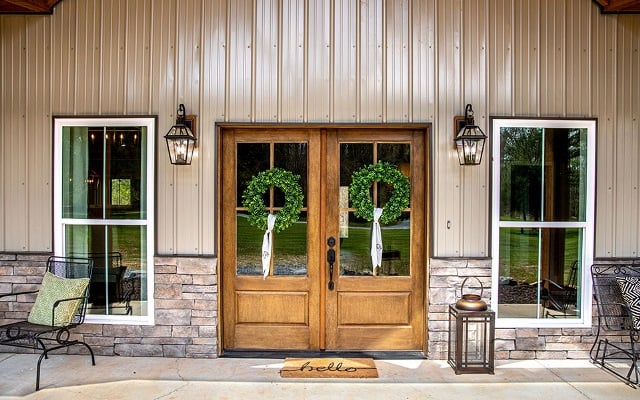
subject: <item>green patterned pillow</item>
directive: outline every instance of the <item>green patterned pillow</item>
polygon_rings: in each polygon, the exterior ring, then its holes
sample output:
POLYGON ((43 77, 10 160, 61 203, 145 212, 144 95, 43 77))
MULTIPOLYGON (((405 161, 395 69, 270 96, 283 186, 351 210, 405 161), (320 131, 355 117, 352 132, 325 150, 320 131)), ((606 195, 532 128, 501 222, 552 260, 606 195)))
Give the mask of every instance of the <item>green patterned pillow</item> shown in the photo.
MULTIPOLYGON (((28 318, 28 322, 43 325, 51 325, 53 316, 53 306, 56 301, 64 299, 83 297, 89 282, 89 278, 69 279, 59 277, 49 272, 46 272, 35 302, 28 318)), ((78 300, 61 302, 56 308, 54 326, 63 326, 71 323, 82 301, 81 299, 78 300)))
POLYGON ((617 277, 617 282, 620 287, 624 299, 631 311, 633 319, 633 324, 636 330, 640 330, 640 277, 617 277))

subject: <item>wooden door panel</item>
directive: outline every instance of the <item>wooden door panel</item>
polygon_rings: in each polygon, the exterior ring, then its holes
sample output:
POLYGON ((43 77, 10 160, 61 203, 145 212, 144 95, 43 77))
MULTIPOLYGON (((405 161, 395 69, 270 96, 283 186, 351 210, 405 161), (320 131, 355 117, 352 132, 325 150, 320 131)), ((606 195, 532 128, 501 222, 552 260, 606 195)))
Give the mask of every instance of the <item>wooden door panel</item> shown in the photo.
POLYGON ((335 349, 344 350, 376 350, 380 351, 391 350, 416 350, 420 344, 415 342, 414 329, 409 325, 404 326, 370 326, 366 327, 350 326, 342 326, 337 329, 335 349))
POLYGON ((295 324, 308 325, 308 309, 309 305, 307 292, 284 292, 262 291, 236 291, 236 322, 239 324, 255 323, 288 324, 295 324))
POLYGON ((307 326, 299 326, 268 324, 237 324, 235 327, 235 336, 233 339, 233 348, 238 349, 261 350, 305 350, 314 349, 311 345, 312 341, 310 335, 310 331, 307 326))
POLYGON ((337 319, 339 328, 348 325, 410 325, 411 321, 411 292, 340 292, 338 295, 338 315, 337 319))

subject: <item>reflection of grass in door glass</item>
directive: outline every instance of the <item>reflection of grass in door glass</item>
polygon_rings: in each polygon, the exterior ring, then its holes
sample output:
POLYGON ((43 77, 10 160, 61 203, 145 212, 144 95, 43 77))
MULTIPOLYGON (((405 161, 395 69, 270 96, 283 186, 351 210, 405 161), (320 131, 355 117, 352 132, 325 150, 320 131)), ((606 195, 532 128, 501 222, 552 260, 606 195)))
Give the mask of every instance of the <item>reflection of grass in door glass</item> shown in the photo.
MULTIPOLYGON (((371 223, 355 223, 351 222, 349 228, 349 238, 340 238, 340 262, 342 275, 371 275, 372 269, 370 252, 371 240, 371 223)), ((389 275, 410 276, 410 237, 409 220, 407 219, 396 225, 383 226, 381 230, 384 251, 382 265, 379 275, 389 275)))
MULTIPOLYGON (((292 224, 289 228, 282 232, 274 234, 274 262, 277 267, 280 263, 284 261, 288 263, 294 262, 297 266, 306 265, 307 229, 306 221, 303 221, 304 213, 303 213, 299 222, 292 224)), ((249 224, 246 214, 238 214, 237 221, 237 266, 243 270, 250 269, 256 270, 250 274, 257 273, 261 273, 262 268, 261 263, 261 252, 263 237, 265 232, 249 224)))

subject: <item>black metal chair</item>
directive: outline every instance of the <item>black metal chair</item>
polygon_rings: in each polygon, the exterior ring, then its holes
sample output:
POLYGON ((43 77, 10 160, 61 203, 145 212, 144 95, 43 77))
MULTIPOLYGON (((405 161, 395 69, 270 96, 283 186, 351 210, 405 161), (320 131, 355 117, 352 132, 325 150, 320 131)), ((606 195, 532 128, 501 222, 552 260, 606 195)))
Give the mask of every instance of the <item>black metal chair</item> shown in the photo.
POLYGON ((92 309, 101 308, 106 308, 111 315, 116 309, 124 309, 124 313, 128 315, 132 314, 131 299, 131 290, 125 277, 126 267, 122 265, 122 257, 121 253, 117 251, 111 252, 92 252, 85 255, 94 261, 94 267, 90 287, 90 297, 89 301, 92 305, 92 309), (124 304, 121 306, 113 305, 118 302, 124 304))
POLYGON ((639 371, 638 359, 640 358, 640 331, 633 326, 631 310, 624 300, 621 290, 616 278, 629 276, 640 277, 640 265, 626 264, 593 264, 591 269, 593 292, 597 313, 597 330, 595 340, 590 351, 590 355, 592 362, 611 372, 622 379, 630 385, 634 386, 638 385, 639 371), (615 367, 614 362, 622 362, 630 364, 626 374, 620 373, 620 368, 615 367))
POLYGON ((35 293, 39 293, 27 320, 15 322, 0 326, 0 344, 8 346, 33 349, 42 352, 37 362, 36 381, 36 392, 40 387, 40 371, 42 359, 47 359, 50 352, 75 345, 82 345, 88 350, 91 357, 92 366, 96 364, 92 348, 85 342, 71 338, 71 330, 84 322, 88 299, 88 281, 91 277, 93 266, 93 260, 86 258, 64 257, 50 256, 47 261, 47 272, 56 277, 45 274, 40 290, 1 294, 0 298, 35 293), (45 314, 45 318, 51 318, 51 323, 40 321, 32 322, 43 317, 36 318, 34 309, 47 309, 52 306, 51 313, 45 314), (56 294, 63 292, 70 293, 74 290, 79 291, 79 296, 63 297, 56 294), (67 282, 74 285, 73 290, 67 288, 67 282))
POLYGON ((564 317, 568 317, 568 312, 571 307, 576 307, 577 303, 577 292, 578 262, 574 261, 571 267, 570 273, 566 284, 561 284, 549 279, 545 279, 541 281, 542 287, 540 291, 542 301, 545 308, 545 317, 551 317, 555 318, 558 314, 551 311, 554 310, 561 312, 564 317))

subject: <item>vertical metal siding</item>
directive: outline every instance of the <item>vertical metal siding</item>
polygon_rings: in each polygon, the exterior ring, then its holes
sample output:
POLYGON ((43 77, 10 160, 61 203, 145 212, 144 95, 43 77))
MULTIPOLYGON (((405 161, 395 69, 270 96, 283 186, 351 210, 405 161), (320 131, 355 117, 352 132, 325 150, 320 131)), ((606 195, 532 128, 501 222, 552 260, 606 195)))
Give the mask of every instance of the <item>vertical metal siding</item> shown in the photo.
POLYGON ((26 80, 26 106, 25 121, 27 158, 26 168, 27 182, 27 224, 26 228, 27 242, 26 249, 42 249, 46 251, 52 251, 51 226, 48 222, 52 213, 50 197, 52 182, 50 158, 52 146, 52 136, 33 134, 37 132, 48 132, 51 126, 50 103, 50 70, 51 60, 49 46, 41 46, 42 43, 49 43, 50 35, 50 19, 34 19, 27 25, 26 38, 26 77, 32 77, 26 80))
POLYGON ((357 34, 358 44, 358 53, 357 66, 359 73, 359 97, 358 106, 362 122, 382 122, 383 114, 383 95, 384 91, 383 84, 384 65, 383 54, 387 54, 389 60, 393 57, 389 55, 389 43, 383 41, 385 15, 384 17, 385 1, 381 0, 376 0, 368 2, 362 2, 358 10, 359 14, 360 29, 357 34))
POLYGON ((615 159, 616 155, 617 115, 616 83, 617 79, 615 50, 616 46, 617 18, 612 15, 601 16, 598 10, 592 10, 591 15, 593 37, 592 48, 592 73, 591 80, 593 89, 592 110, 598 115, 597 138, 597 195, 597 223, 595 233, 595 254, 600 256, 609 257, 615 256, 614 240, 616 220, 625 216, 617 214, 616 199, 617 194, 615 159))
POLYGON ((306 49, 304 45, 305 33, 305 18, 305 2, 294 0, 282 0, 280 20, 280 56, 278 62, 280 66, 280 95, 278 112, 280 121, 287 122, 304 122, 304 99, 306 74, 304 61, 306 49))
POLYGON ((554 113, 565 116, 566 80, 566 75, 565 71, 567 46, 565 34, 567 23, 565 13, 565 0, 546 0, 541 2, 539 13, 540 37, 538 52, 540 59, 539 67, 540 89, 540 102, 538 107, 540 115, 550 115, 554 113))
POLYGON ((162 254, 215 254, 215 121, 298 122, 433 122, 433 256, 484 256, 488 249, 489 202, 488 157, 480 168, 460 168, 453 147, 452 117, 463 113, 465 103, 473 103, 477 122, 488 132, 489 115, 548 116, 593 116, 599 118, 596 256, 636 256, 640 247, 640 222, 638 113, 640 77, 640 15, 602 15, 591 0, 380 0, 364 1, 342 0, 185 0, 64 0, 57 5, 53 16, 0 16, 1 77, 0 161, 0 251, 50 251, 51 229, 41 221, 51 221, 51 177, 47 174, 51 161, 51 114, 157 114, 157 249, 162 254), (190 168, 176 168, 168 164, 163 136, 174 121, 177 104, 185 103, 188 113, 198 114, 198 155, 190 168))
POLYGON ((334 0, 333 16, 334 23, 332 47, 333 51, 333 59, 330 65, 333 71, 332 92, 331 98, 333 105, 332 113, 329 118, 336 122, 356 122, 359 116, 357 112, 358 95, 357 70, 357 36, 361 26, 360 14, 357 10, 358 6, 357 2, 346 0, 334 0))
POLYGON ((618 124, 615 165, 617 170, 624 172, 617 175, 616 185, 617 189, 616 207, 625 221, 618 220, 614 244, 616 254, 627 254, 634 257, 638 255, 638 220, 640 213, 638 189, 639 166, 638 159, 640 139, 638 137, 638 109, 640 103, 637 90, 640 85, 638 77, 639 66, 638 49, 640 36, 638 19, 630 16, 619 16, 619 25, 625 28, 619 29, 617 37, 617 52, 618 56, 617 73, 617 85, 618 97, 617 118, 618 124))
MULTIPOLYGON (((151 49, 150 54, 151 66, 151 98, 150 113, 158 113, 158 121, 156 143, 156 174, 157 178, 155 195, 157 216, 156 221, 156 245, 159 252, 172 254, 176 252, 177 244, 177 236, 175 231, 176 221, 176 198, 178 194, 176 188, 176 169, 166 161, 166 145, 163 138, 169 128, 175 121, 175 114, 177 107, 176 78, 176 11, 177 7, 175 0, 154 0, 151 4, 151 19, 150 23, 151 37, 151 49)), ((191 107, 190 103, 184 107, 191 107)))
POLYGON ((464 107, 461 94, 462 22, 461 0, 439 1, 437 5, 437 64, 436 68, 437 80, 437 125, 434 138, 433 181, 433 204, 434 208, 433 221, 433 249, 437 256, 462 256, 460 207, 461 203, 461 172, 453 145, 453 136, 452 121, 454 115, 459 115, 464 107))
POLYGON ((279 59, 281 44, 278 37, 280 24, 280 13, 279 0, 256 1, 255 36, 255 70, 252 75, 255 80, 255 97, 256 111, 255 120, 275 122, 278 117, 279 82, 283 77, 279 68, 282 64, 279 59))
POLYGON ((385 122, 409 122, 410 78, 410 43, 409 4, 407 0, 400 1, 387 1, 383 15, 384 19, 386 52, 382 70, 386 72, 384 78, 385 85, 383 89, 385 109, 383 113, 385 122))
MULTIPOLYGON (((464 0, 463 5, 463 57, 462 62, 463 102, 473 104, 475 123, 488 133, 488 108, 487 65, 488 30, 487 26, 489 18, 487 0, 464 0)), ((462 176, 461 190, 460 219, 457 224, 461 231, 461 255, 475 254, 479 256, 488 256, 489 234, 478 234, 489 231, 485 228, 489 223, 487 211, 491 208, 489 197, 489 176, 486 172, 486 167, 490 158, 485 154, 485 160, 482 168, 461 168, 462 176)), ((487 155, 490 150, 487 145, 487 155)))
POLYGON ((331 40, 333 23, 331 19, 331 2, 323 0, 308 0, 307 33, 307 68, 308 72, 307 79, 307 94, 305 110, 308 121, 328 121, 330 116, 330 94, 332 90, 330 79, 331 63, 333 50, 331 40))

